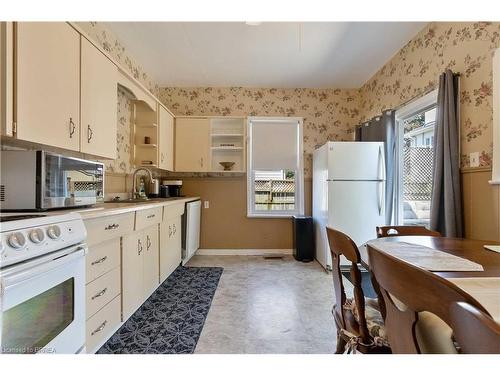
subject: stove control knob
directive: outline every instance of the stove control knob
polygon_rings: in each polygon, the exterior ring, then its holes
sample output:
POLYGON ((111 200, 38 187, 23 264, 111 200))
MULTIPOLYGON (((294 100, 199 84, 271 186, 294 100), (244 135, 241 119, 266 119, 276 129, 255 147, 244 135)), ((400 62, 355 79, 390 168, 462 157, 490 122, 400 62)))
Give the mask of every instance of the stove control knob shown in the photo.
POLYGON ((39 228, 37 229, 31 230, 29 234, 29 238, 33 243, 38 244, 42 242, 44 240, 45 236, 44 232, 40 229, 39 228))
POLYGON ((12 248, 16 249, 20 249, 25 246, 26 241, 25 236, 20 232, 13 232, 8 238, 8 243, 12 248))
POLYGON ((47 235, 52 239, 58 239, 61 235, 61 230, 59 226, 55 225, 52 225, 47 228, 47 235))

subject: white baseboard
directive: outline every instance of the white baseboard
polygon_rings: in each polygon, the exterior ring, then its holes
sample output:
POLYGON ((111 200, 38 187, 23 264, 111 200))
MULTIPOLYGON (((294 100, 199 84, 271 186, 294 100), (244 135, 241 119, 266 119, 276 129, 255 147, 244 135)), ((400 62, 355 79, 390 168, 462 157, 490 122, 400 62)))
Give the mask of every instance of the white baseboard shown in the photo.
POLYGON ((290 255, 293 254, 293 249, 200 249, 195 253, 198 255, 235 255, 246 256, 251 255, 260 256, 270 254, 290 255))

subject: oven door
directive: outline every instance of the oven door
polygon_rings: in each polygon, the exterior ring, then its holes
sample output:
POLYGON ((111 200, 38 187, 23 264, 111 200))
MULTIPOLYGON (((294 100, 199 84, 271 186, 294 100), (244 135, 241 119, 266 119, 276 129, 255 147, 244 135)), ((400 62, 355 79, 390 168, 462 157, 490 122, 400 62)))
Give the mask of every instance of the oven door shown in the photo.
POLYGON ((85 269, 84 256, 86 252, 86 246, 81 244, 17 265, 11 266, 0 272, 1 290, 1 304, 2 316, 0 320, 1 334, 1 353, 77 353, 83 349, 85 342, 85 269))
POLYGON ((41 208, 46 209, 62 207, 72 207, 90 205, 94 204, 98 201, 103 200, 104 183, 103 164, 101 163, 63 156, 41 151, 40 153, 41 161, 40 176, 41 188, 41 208))

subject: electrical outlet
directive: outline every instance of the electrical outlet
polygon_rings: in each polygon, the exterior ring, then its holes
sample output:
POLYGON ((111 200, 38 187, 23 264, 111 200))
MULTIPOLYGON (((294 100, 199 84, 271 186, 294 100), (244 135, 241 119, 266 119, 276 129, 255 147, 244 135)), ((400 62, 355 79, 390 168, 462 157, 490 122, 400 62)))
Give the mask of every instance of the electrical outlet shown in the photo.
POLYGON ((480 166, 479 157, 479 152, 474 152, 469 154, 470 163, 470 167, 478 167, 480 166))
POLYGON ((207 209, 209 208, 209 201, 204 201, 204 208, 207 209))

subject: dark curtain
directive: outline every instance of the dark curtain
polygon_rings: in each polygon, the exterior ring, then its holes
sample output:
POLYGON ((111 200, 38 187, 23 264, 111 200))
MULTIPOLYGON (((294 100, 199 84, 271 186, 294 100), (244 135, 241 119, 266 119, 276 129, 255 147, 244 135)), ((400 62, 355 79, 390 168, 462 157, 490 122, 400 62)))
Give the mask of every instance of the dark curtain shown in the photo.
POLYGON ((459 170, 459 118, 458 95, 459 76, 454 74, 451 70, 446 70, 439 78, 439 85, 437 106, 436 123, 434 133, 435 146, 434 153, 434 169, 430 219, 430 226, 432 230, 438 231, 443 235, 449 237, 463 237, 461 190, 459 170))
POLYGON ((356 141, 373 141, 384 142, 385 146, 386 177, 385 206, 385 216, 386 225, 390 225, 392 220, 394 203, 394 193, 395 187, 394 178, 396 145, 395 138, 396 136, 395 111, 386 111, 379 117, 377 117, 366 123, 356 128, 356 141))

